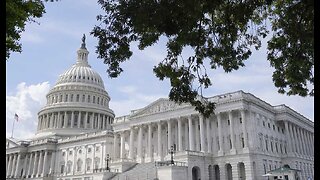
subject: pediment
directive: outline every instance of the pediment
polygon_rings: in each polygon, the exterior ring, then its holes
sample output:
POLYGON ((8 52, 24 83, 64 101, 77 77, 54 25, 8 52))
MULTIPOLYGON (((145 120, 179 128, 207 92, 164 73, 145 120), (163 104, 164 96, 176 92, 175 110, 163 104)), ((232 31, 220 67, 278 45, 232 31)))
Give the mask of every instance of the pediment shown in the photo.
POLYGON ((164 98, 160 98, 147 106, 139 110, 130 116, 132 117, 145 115, 149 115, 158 113, 170 111, 178 109, 189 105, 187 103, 183 103, 179 105, 179 104, 169 100, 169 99, 164 98))

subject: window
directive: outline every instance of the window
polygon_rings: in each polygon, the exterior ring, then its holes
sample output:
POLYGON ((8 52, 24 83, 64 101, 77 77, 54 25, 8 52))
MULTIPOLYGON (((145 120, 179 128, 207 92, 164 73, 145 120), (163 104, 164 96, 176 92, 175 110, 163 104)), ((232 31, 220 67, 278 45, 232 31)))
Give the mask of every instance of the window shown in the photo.
POLYGON ((91 153, 91 148, 88 148, 88 153, 91 153))
POLYGON ((62 152, 62 156, 65 156, 65 152, 62 152))
POLYGON ((271 150, 273 153, 273 141, 271 141, 271 150))
POLYGON ((77 164, 77 172, 80 172, 82 168, 82 160, 80 159, 78 159, 77 164))
POLYGON ((79 102, 79 96, 81 95, 77 94, 76 98, 76 102, 79 102))
POLYGON ((265 128, 265 122, 263 120, 263 125, 265 128))
POLYGON ((95 158, 95 164, 94 169, 99 169, 100 158, 99 160, 99 158, 95 158))
POLYGON ((239 121, 240 119, 240 124, 242 124, 242 118, 240 116, 239 121))
POLYGON ((60 169, 60 173, 63 174, 64 172, 65 166, 63 161, 63 165, 61 162, 60 169))
POLYGON ((86 102, 90 103, 90 95, 88 95, 88 101, 86 102))
POLYGON ((97 98, 97 103, 98 105, 100 100, 98 96, 97 98))
POLYGON ((242 144, 242 148, 244 148, 244 138, 242 136, 241 140, 242 144))
POLYGON ((268 140, 265 140, 266 149, 268 152, 268 140))
POLYGON ((278 143, 277 142, 275 143, 276 151, 278 154, 278 143))
POLYGON ((73 102, 73 94, 71 94, 71 96, 70 101, 73 102))
POLYGON ((280 132, 280 127, 278 125, 278 132, 280 132))
POLYGON ((275 125, 273 125, 273 130, 275 130, 275 125))
POLYGON ((82 102, 85 102, 85 95, 83 95, 82 98, 82 102))
POLYGON ((72 151, 70 149, 69 154, 70 155, 72 155, 72 151))
POLYGON ((61 94, 60 97, 59 102, 62 102, 63 96, 61 94))
POLYGON ((230 125, 230 121, 229 118, 227 122, 228 124, 229 125, 230 125))
POLYGON ((284 129, 282 127, 282 132, 284 135, 284 129))
POLYGON ((100 149, 100 147, 98 145, 96 148, 97 153, 100 149))
POLYGON ((65 97, 65 102, 69 101, 68 100, 68 94, 66 94, 65 97))
POLYGON ((268 123, 268 128, 270 128, 270 123, 268 123))
POLYGON ((89 171, 91 168, 92 161, 89 157, 86 161, 86 165, 87 169, 85 170, 89 171))
POLYGON ((70 173, 72 168, 72 163, 73 162, 69 161, 67 163, 67 173, 70 173))
POLYGON ((93 96, 93 103, 95 103, 95 96, 93 96))

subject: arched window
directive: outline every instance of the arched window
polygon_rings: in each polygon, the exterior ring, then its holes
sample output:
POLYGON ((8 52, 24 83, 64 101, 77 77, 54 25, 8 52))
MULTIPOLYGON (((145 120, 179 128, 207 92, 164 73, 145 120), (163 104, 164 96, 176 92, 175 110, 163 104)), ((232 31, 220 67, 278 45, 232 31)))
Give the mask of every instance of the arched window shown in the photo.
POLYGON ((80 172, 82 168, 82 163, 83 163, 81 159, 78 159, 77 164, 77 172, 80 172))
POLYGON ((60 173, 63 174, 64 172, 65 167, 65 163, 66 162, 62 161, 60 163, 60 173))
POLYGON ((89 171, 91 168, 92 161, 89 157, 88 159, 87 157, 86 164, 87 169, 85 170, 89 171))
POLYGON ((100 158, 96 157, 94 163, 94 169, 99 169, 100 158))
POLYGON ((68 100, 68 94, 66 94, 65 97, 65 102, 69 101, 68 100))
POLYGON ((72 165, 72 161, 68 161, 67 164, 67 173, 71 173, 72 165))
POLYGON ((73 102, 73 94, 71 94, 70 102, 73 102))

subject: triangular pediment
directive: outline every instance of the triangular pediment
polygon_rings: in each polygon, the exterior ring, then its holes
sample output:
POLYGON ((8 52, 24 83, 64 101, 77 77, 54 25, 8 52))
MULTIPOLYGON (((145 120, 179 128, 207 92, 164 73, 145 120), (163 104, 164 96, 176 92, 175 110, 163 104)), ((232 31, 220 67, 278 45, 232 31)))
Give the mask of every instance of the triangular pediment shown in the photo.
POLYGON ((169 100, 169 99, 164 98, 160 98, 147 106, 137 111, 130 116, 132 117, 146 115, 154 114, 163 112, 170 111, 181 108, 189 105, 185 103, 183 103, 179 105, 179 104, 169 100))

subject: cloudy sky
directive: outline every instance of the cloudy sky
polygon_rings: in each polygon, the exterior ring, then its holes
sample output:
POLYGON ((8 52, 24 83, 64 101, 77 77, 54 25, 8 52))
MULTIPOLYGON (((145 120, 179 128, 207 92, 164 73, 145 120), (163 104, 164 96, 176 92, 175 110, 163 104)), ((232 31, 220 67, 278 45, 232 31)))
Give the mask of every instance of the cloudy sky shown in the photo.
MULTIPOLYGON (((161 97, 167 97, 170 87, 168 81, 160 81, 153 75, 152 67, 156 65, 166 56, 165 41, 161 39, 158 44, 143 51, 138 50, 137 47, 132 47, 133 55, 129 61, 122 64, 124 71, 119 78, 113 79, 108 78, 105 66, 95 53, 96 39, 88 34, 97 23, 95 16, 103 12, 96 1, 81 0, 75 1, 66 0, 52 3, 46 3, 46 12, 42 18, 37 20, 38 24, 34 23, 26 25, 26 30, 22 35, 21 41, 23 50, 21 54, 13 53, 6 65, 7 74, 6 85, 6 135, 10 138, 15 113, 19 114, 19 122, 15 123, 14 138, 23 139, 31 137, 36 132, 37 118, 37 113, 46 103, 45 95, 54 86, 59 75, 72 66, 76 61, 76 51, 80 46, 83 33, 87 36, 86 41, 89 52, 89 62, 93 69, 99 73, 104 81, 105 87, 111 98, 110 106, 117 116, 126 115, 133 109, 141 108, 161 97)), ((289 96, 278 94, 271 77, 273 71, 266 59, 266 46, 264 42, 262 48, 253 54, 244 67, 238 71, 226 74, 220 68, 209 73, 214 85, 203 93, 208 96, 240 90, 251 93, 263 100, 273 105, 286 104, 306 117, 313 121, 314 117, 314 98, 310 97, 305 98, 296 96, 289 96)))

